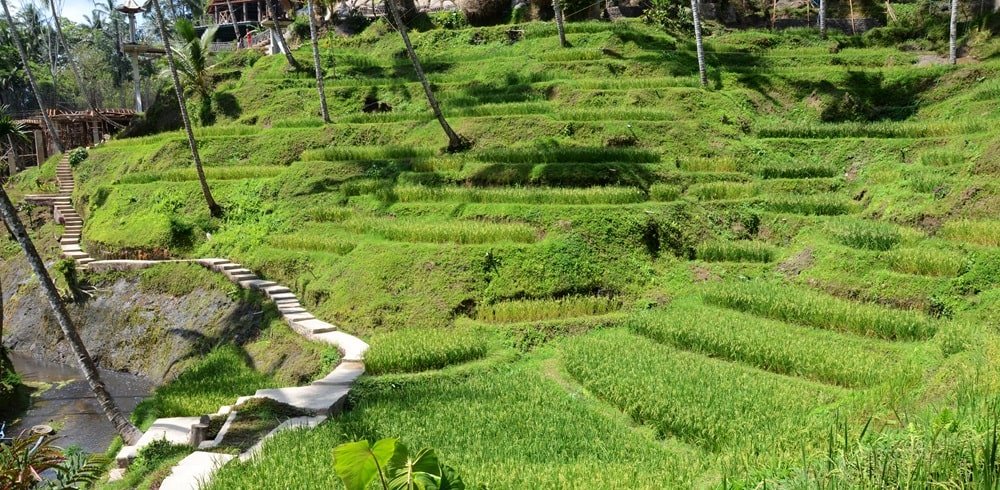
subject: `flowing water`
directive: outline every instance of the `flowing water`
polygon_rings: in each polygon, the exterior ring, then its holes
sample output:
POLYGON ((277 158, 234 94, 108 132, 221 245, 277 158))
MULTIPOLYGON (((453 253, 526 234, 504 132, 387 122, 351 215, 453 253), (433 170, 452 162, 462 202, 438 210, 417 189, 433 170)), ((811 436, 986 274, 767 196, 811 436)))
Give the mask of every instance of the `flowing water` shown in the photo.
MULTIPOLYGON (((33 396, 30 408, 16 425, 7 428, 7 437, 14 436, 23 430, 39 424, 49 425, 56 429, 58 438, 56 444, 62 447, 76 445, 89 452, 104 452, 116 434, 113 427, 105 416, 91 390, 77 367, 44 361, 25 354, 11 352, 10 357, 16 371, 27 384, 44 383, 50 385, 33 396)), ((101 370, 102 379, 121 409, 130 414, 139 402, 150 394, 153 384, 143 377, 113 371, 101 370)))

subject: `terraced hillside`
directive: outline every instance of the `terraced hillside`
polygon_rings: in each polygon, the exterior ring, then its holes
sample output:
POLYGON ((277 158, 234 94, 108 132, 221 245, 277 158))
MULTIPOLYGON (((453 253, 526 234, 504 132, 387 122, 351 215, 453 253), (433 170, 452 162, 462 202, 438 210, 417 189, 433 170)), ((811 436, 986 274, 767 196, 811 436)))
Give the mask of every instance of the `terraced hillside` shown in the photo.
MULTIPOLYGON (((216 123, 196 131, 212 188, 226 212, 223 219, 209 219, 181 132, 110 141, 77 167, 76 207, 85 215, 84 249, 118 257, 227 256, 293 289, 310 311, 371 343, 366 369, 345 414, 312 431, 277 436, 256 463, 228 465, 211 488, 338 488, 329 450, 340 441, 398 436, 413 446, 432 446, 471 483, 496 488, 644 488, 772 484, 895 485, 934 480, 962 483, 999 472, 987 457, 989 425, 995 422, 1000 315, 999 43, 982 42, 959 67, 917 64, 919 53, 861 46, 859 39, 820 40, 808 31, 717 34, 709 43, 710 90, 698 88, 692 46, 640 24, 571 23, 569 49, 559 49, 553 25, 527 24, 521 41, 510 43, 506 27, 424 31, 413 38, 451 124, 475 143, 470 151, 450 155, 394 32, 377 23, 359 36, 326 41, 323 52, 333 124, 322 125, 310 74, 286 74, 281 57, 234 56, 217 65, 216 123)), ((24 189, 54 170, 47 167, 22 179, 24 189)))

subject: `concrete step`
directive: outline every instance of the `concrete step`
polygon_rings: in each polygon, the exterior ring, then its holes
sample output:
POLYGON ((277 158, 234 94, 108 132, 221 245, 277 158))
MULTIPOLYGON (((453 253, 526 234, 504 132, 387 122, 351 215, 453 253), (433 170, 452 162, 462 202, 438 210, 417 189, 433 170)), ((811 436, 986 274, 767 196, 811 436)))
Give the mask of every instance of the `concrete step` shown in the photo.
POLYGON ((292 328, 304 335, 312 335, 332 332, 338 330, 336 326, 314 318, 315 319, 310 319, 292 322, 292 328))
POLYGON ((78 260, 86 258, 90 258, 89 254, 85 253, 81 251, 73 251, 69 252, 63 252, 63 255, 71 259, 78 260))
POLYGON ((315 319, 315 317, 310 313, 303 311, 303 312, 287 314, 283 315, 283 317, 288 323, 300 321, 315 319))
POLYGON ((297 297, 294 293, 288 292, 283 292, 281 293, 277 293, 268 295, 273 301, 278 302, 284 300, 293 300, 298 301, 297 297))
POLYGON ((196 490, 209 481, 218 469, 236 457, 235 455, 203 451, 195 451, 184 458, 172 468, 170 473, 159 485, 160 490, 196 490))

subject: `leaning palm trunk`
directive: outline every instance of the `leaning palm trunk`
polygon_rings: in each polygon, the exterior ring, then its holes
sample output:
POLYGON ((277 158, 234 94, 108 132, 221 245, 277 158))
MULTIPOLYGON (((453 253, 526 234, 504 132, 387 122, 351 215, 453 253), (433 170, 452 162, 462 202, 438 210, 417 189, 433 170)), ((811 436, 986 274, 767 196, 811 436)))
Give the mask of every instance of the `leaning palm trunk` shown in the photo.
POLYGON ((958 0, 951 0, 950 5, 950 19, 949 42, 949 63, 953 65, 957 63, 957 35, 958 13, 958 0))
POLYGON ((164 48, 175 92, 192 156, 203 194, 212 217, 218 217, 222 215, 221 209, 214 199, 212 195, 206 179, 197 145, 192 129, 182 88, 177 71, 172 50, 169 43, 169 36, 158 0, 151 0, 161 36, 164 43, 164 48))
POLYGON ((822 39, 827 39, 826 10, 826 0, 820 0, 819 5, 818 17, 818 21, 820 33, 822 39))
POLYGON ((69 343, 84 375, 105 414, 117 432, 127 444, 133 445, 138 441, 142 434, 127 418, 106 389, 96 365, 87 350, 61 299, 55 286, 5 191, 0 186, 0 214, 25 253, 28 261, 38 279, 63 334, 69 343))
POLYGON ((242 41, 242 37, 235 17, 235 12, 233 8, 230 0, 226 0, 227 7, 229 11, 236 40, 236 45, 237 49, 243 47, 242 41))
POLYGON ((35 78, 28 61, 28 58, 15 27, 14 29, 15 24, 9 10, 6 0, 0 0, 10 30, 9 34, 17 50, 23 65, 24 71, 29 81, 30 86, 38 104, 41 116, 47 129, 58 152, 63 152, 63 146, 60 140, 59 135, 48 114, 37 85, 35 78))
POLYGON ((564 20, 561 2, 561 0, 553 0, 553 7, 555 20, 559 39, 561 47, 567 47, 567 42, 565 34, 564 20))
POLYGON ((430 106, 434 114, 449 140, 448 151, 457 151, 463 149, 466 144, 465 140, 458 135, 451 127, 445 118, 442 112, 428 80, 423 71, 422 67, 409 39, 407 29, 403 21, 403 17, 399 10, 395 0, 387 0, 393 19, 404 43, 406 51, 414 67, 417 76, 422 85, 430 106))
POLYGON ((322 118, 325 123, 330 123, 330 118, 325 93, 323 73, 319 52, 316 23, 314 14, 315 0, 308 0, 308 12, 312 50, 318 94, 319 95, 321 112, 322 118))
POLYGON ((111 120, 98 110, 92 99, 86 92, 84 81, 78 66, 69 46, 66 42, 61 27, 61 23, 56 9, 55 0, 49 0, 49 4, 53 19, 58 40, 66 49, 66 55, 72 72, 76 81, 78 88, 83 95, 89 107, 95 114, 106 122, 115 127, 121 127, 121 125, 111 120))
POLYGON ((700 4, 699 0, 691 0, 692 12, 696 46, 696 51, 700 82, 701 86, 704 87, 708 85, 706 69, 700 19, 700 4))
POLYGON ((273 30, 280 49, 285 56, 290 68, 297 71, 301 70, 301 67, 292 55, 285 41, 284 36, 279 23, 277 5, 276 0, 268 0, 268 6, 271 10, 274 24, 273 30))

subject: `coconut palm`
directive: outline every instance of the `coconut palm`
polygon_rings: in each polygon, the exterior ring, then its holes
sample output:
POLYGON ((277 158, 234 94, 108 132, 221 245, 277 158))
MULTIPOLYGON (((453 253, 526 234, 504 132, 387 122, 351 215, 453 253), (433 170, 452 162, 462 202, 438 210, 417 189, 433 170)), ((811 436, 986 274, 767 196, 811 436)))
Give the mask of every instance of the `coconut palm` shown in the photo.
POLYGON ((23 250, 29 263, 35 274, 65 338, 69 343, 83 374, 103 411, 118 433, 127 444, 135 444, 143 434, 127 418, 105 387, 96 365, 85 346, 59 295, 58 291, 32 241, 28 235, 19 217, 4 188, 0 185, 0 215, 10 231, 23 250))
POLYGON ((114 0, 104 0, 106 1, 99 2, 95 1, 95 6, 97 10, 105 14, 109 19, 112 26, 113 35, 115 41, 116 53, 121 54, 122 50, 121 21, 119 12, 115 10, 115 4, 114 0))
POLYGON ((175 30, 182 44, 172 48, 177 70, 183 79, 184 85, 195 92, 200 97, 206 100, 210 98, 213 86, 209 72, 210 66, 208 56, 219 26, 215 25, 209 28, 199 37, 196 32, 194 25, 188 19, 178 19, 175 23, 175 30))
POLYGON ((698 65, 700 83, 702 87, 706 87, 708 83, 705 62, 704 51, 701 27, 700 14, 700 0, 691 0, 692 15, 694 28, 696 47, 696 53, 698 65))
POLYGON ((7 4, 7 0, 0 0, 4 14, 10 28, 10 36, 21 59, 24 71, 37 102, 45 125, 58 152, 63 152, 63 146, 54 125, 48 115, 46 108, 39 91, 38 86, 30 66, 29 60, 22 44, 7 4))
POLYGON ((448 151, 459 151, 468 146, 468 142, 453 130, 443 115, 439 105, 408 36, 408 32, 396 0, 387 0, 392 17, 404 43, 407 54, 411 61, 417 76, 423 88, 429 104, 434 114, 449 140, 448 151))
POLYGON ((330 123, 330 118, 325 95, 323 72, 321 64, 317 36, 317 32, 315 17, 315 0, 307 0, 308 4, 308 13, 312 51, 315 70, 315 74, 320 104, 322 118, 325 123, 330 123))
POLYGON ((301 70, 301 66, 293 56, 285 41, 284 36, 279 23, 278 8, 277 2, 274 0, 267 0, 267 5, 271 12, 273 23, 273 31, 280 51, 284 54, 290 68, 291 69, 297 71, 301 70))
POLYGON ((185 97, 178 73, 163 14, 158 0, 152 0, 153 9, 163 43, 167 61, 187 138, 203 195, 212 217, 220 217, 222 213, 220 206, 215 202, 207 182, 186 106, 185 97))
POLYGON ((953 65, 957 63, 957 37, 958 15, 958 0, 950 0, 950 18, 949 41, 949 63, 953 65))
POLYGON ((561 0, 553 0, 552 5, 553 7, 555 20, 559 39, 561 47, 567 47, 567 41, 565 35, 564 18, 562 9, 561 0))
MULTIPOLYGON (((8 141, 10 153, 15 151, 15 138, 24 139, 24 127, 9 114, 9 107, 0 105, 0 141, 4 140, 8 141)), ((0 285, 0 349, 2 349, 2 342, 4 322, 4 315, 2 285, 0 285)))
POLYGON ((819 0, 818 18, 818 22, 820 33, 822 39, 826 39, 827 37, 826 12, 827 14, 826 0, 819 0))

